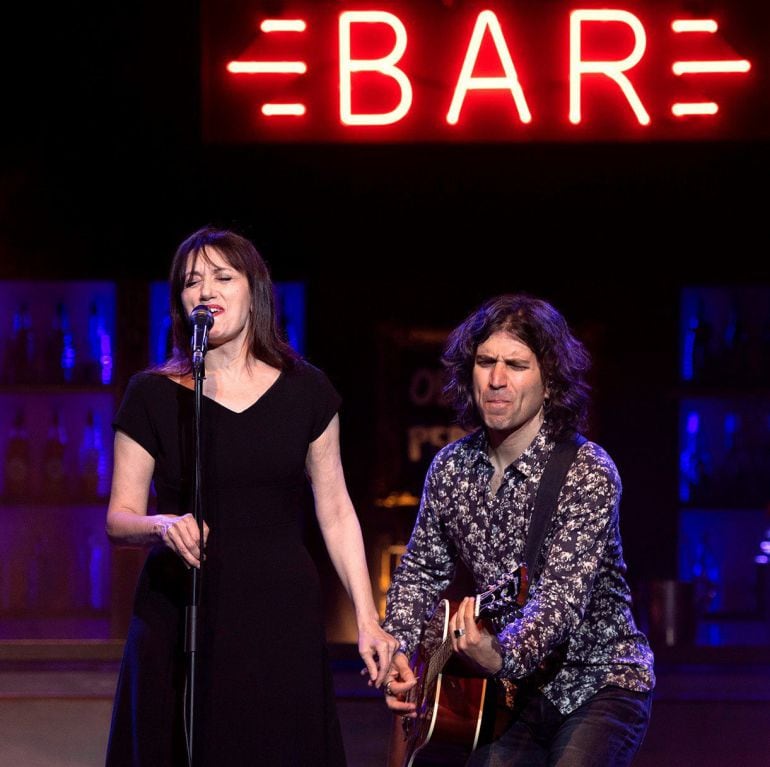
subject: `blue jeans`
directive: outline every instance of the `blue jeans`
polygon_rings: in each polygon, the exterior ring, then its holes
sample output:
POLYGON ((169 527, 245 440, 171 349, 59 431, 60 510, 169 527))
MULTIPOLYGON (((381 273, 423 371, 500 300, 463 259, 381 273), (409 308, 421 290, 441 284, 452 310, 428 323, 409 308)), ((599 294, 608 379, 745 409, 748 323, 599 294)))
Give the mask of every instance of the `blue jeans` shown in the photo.
POLYGON ((615 686, 607 686, 566 717, 538 691, 527 700, 513 724, 495 741, 474 751, 467 763, 467 767, 626 767, 630 765, 644 738, 649 723, 652 694, 631 691, 615 686))

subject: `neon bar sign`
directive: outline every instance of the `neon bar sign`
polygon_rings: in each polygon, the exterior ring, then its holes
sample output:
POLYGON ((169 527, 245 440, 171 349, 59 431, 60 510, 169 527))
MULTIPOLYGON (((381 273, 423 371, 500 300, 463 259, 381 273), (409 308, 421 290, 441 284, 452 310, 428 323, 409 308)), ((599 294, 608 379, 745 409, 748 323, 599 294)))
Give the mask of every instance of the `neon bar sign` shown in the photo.
POLYGON ((732 1, 699 14, 674 3, 607 2, 600 7, 585 3, 559 4, 539 0, 396 3, 388 2, 236 3, 224 14, 217 0, 205 0, 203 11, 203 71, 204 139, 215 142, 593 141, 704 140, 756 139, 770 136, 770 102, 764 69, 768 54, 761 36, 767 12, 732 1))

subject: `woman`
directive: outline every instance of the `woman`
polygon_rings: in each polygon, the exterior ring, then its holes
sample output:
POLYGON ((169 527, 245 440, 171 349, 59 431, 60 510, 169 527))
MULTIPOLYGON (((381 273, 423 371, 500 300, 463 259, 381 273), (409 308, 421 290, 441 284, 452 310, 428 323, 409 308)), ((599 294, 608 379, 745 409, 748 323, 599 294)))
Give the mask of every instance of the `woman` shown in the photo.
POLYGON ((200 567, 201 547, 192 508, 194 384, 189 349, 189 315, 197 305, 207 305, 215 319, 208 336, 201 420, 204 559, 201 581, 201 624, 196 666, 195 765, 343 765, 345 761, 326 657, 318 575, 302 541, 302 512, 308 478, 312 487, 316 515, 329 555, 353 602, 358 626, 359 648, 372 684, 380 687, 397 642, 380 628, 371 592, 360 527, 345 485, 339 450, 338 395, 322 372, 299 358, 278 336, 269 271, 252 244, 232 231, 203 228, 186 239, 175 253, 170 276, 175 354, 161 369, 133 375, 115 419, 114 475, 107 517, 107 534, 115 544, 153 546, 140 579, 116 695, 106 765, 179 766, 187 763, 184 711, 186 661, 182 645, 184 608, 189 598, 190 567, 200 567), (157 514, 146 515, 151 480, 157 495, 157 514))

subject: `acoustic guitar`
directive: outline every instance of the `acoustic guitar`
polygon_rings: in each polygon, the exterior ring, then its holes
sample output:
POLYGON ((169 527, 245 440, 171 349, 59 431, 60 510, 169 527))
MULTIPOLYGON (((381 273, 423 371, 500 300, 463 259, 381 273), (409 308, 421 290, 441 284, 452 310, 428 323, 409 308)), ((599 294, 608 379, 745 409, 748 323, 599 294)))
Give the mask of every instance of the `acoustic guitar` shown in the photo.
MULTIPOLYGON (((416 718, 394 716, 388 755, 388 767, 428 767, 435 764, 444 767, 462 767, 476 747, 498 736, 505 724, 498 715, 505 708, 499 705, 497 687, 486 678, 475 675, 453 654, 451 638, 448 634, 449 620, 459 603, 444 599, 439 604, 424 628, 420 644, 409 663, 418 681, 405 698, 416 703, 416 718)), ((496 614, 507 615, 526 602, 528 590, 527 566, 523 564, 499 585, 476 596, 475 614, 478 619, 496 614)))

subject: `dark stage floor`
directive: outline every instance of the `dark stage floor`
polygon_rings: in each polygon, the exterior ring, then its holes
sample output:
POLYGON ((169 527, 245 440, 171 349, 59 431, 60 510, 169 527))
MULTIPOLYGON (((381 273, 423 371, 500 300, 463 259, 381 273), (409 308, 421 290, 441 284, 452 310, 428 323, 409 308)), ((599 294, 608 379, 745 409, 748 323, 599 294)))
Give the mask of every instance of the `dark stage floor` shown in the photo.
MULTIPOLYGON (((703 651, 696 649, 658 657, 658 684, 650 729, 634 767, 763 767, 770 764, 770 651, 759 648, 703 651)), ((117 666, 116 661, 72 660, 68 661, 20 660, 6 646, 0 647, 0 767, 96 767, 102 764, 117 666)), ((351 646, 332 647, 334 675, 349 767, 384 767, 391 719, 378 693, 369 689, 358 673, 360 665, 351 646)))

